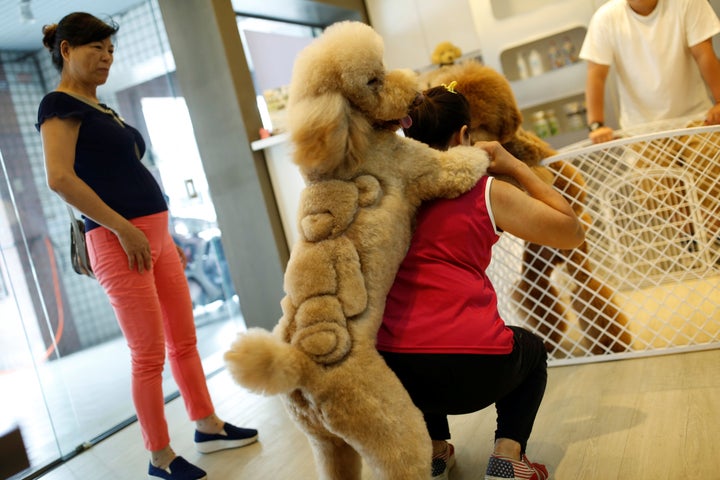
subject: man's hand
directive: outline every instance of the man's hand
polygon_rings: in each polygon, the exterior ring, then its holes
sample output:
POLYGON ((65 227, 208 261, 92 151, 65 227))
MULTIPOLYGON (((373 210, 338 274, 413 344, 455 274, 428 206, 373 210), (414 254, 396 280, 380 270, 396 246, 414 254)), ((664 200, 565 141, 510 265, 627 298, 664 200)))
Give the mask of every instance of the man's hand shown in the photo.
POLYGON ((707 113, 704 123, 706 125, 715 125, 720 124, 720 103, 716 103, 707 113))
POLYGON ((613 129, 607 126, 603 126, 596 129, 589 133, 589 138, 594 144, 601 143, 613 140, 615 138, 613 129))

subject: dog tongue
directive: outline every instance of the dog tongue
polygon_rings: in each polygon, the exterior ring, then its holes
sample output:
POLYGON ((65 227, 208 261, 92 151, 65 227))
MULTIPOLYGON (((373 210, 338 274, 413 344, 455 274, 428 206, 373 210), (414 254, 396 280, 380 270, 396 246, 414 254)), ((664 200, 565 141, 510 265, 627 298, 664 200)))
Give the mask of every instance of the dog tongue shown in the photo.
POLYGON ((408 115, 400 120, 400 124, 403 129, 407 129, 411 127, 412 123, 412 120, 410 116, 408 115))

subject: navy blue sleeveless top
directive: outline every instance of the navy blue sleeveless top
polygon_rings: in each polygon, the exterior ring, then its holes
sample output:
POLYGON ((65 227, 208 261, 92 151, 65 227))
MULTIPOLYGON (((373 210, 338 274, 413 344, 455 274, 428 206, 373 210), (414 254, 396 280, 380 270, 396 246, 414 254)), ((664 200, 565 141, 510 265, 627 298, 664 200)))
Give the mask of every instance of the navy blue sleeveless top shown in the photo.
MULTIPOLYGON (((38 111, 38 122, 35 126, 39 130, 43 122, 51 117, 67 118, 71 117, 79 119, 81 123, 76 147, 74 169, 79 178, 89 185, 108 206, 127 219, 131 219, 164 211, 168 209, 163 193, 158 183, 149 170, 140 161, 145 151, 145 143, 139 131, 130 125, 118 123, 112 115, 101 111, 72 96, 62 92, 51 92, 42 99, 38 111)), ((99 224, 85 217, 86 231, 97 228, 99 224)))

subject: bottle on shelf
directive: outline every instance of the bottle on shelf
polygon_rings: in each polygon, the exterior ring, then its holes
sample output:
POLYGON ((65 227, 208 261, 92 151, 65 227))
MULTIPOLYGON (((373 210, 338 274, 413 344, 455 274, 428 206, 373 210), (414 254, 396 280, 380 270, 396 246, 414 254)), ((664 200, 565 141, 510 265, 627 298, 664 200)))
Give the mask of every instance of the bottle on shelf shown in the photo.
POLYGON ((565 35, 561 50, 561 57, 565 65, 570 65, 577 62, 579 59, 574 45, 568 36, 565 35))
POLYGON ((550 65, 551 69, 556 69, 565 66, 565 63, 562 52, 558 48, 555 42, 551 41, 548 50, 548 58, 550 65))
POLYGON ((541 110, 542 111, 537 111, 532 114, 533 124, 533 129, 537 135, 541 138, 545 138, 550 136, 550 125, 548 121, 545 117, 545 112, 541 110))
POLYGON ((558 134, 560 129, 558 120, 553 109, 549 109, 545 111, 545 116, 548 124, 550 136, 554 136, 554 135, 558 134))
POLYGON ((517 53, 516 61, 518 73, 519 80, 524 80, 529 77, 528 66, 526 61, 521 52, 517 53))
POLYGON ((586 128, 585 121, 585 109, 580 102, 568 102, 563 106, 567 119, 567 125, 569 129, 574 131, 578 130, 582 130, 586 128))
POLYGON ((530 72, 532 76, 536 76, 540 75, 544 73, 544 67, 542 62, 542 58, 540 54, 537 50, 533 48, 530 52, 528 56, 528 61, 530 72))

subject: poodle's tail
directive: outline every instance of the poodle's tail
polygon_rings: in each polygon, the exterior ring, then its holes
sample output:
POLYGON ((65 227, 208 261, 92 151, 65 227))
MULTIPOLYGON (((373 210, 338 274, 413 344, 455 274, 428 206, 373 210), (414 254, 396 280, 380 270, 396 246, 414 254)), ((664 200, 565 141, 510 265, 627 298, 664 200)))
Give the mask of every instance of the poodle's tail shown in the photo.
POLYGON ((236 382, 252 391, 266 395, 274 395, 289 392, 302 386, 314 364, 305 354, 266 330, 258 328, 251 328, 245 333, 240 334, 225 354, 224 358, 229 372, 236 382))

